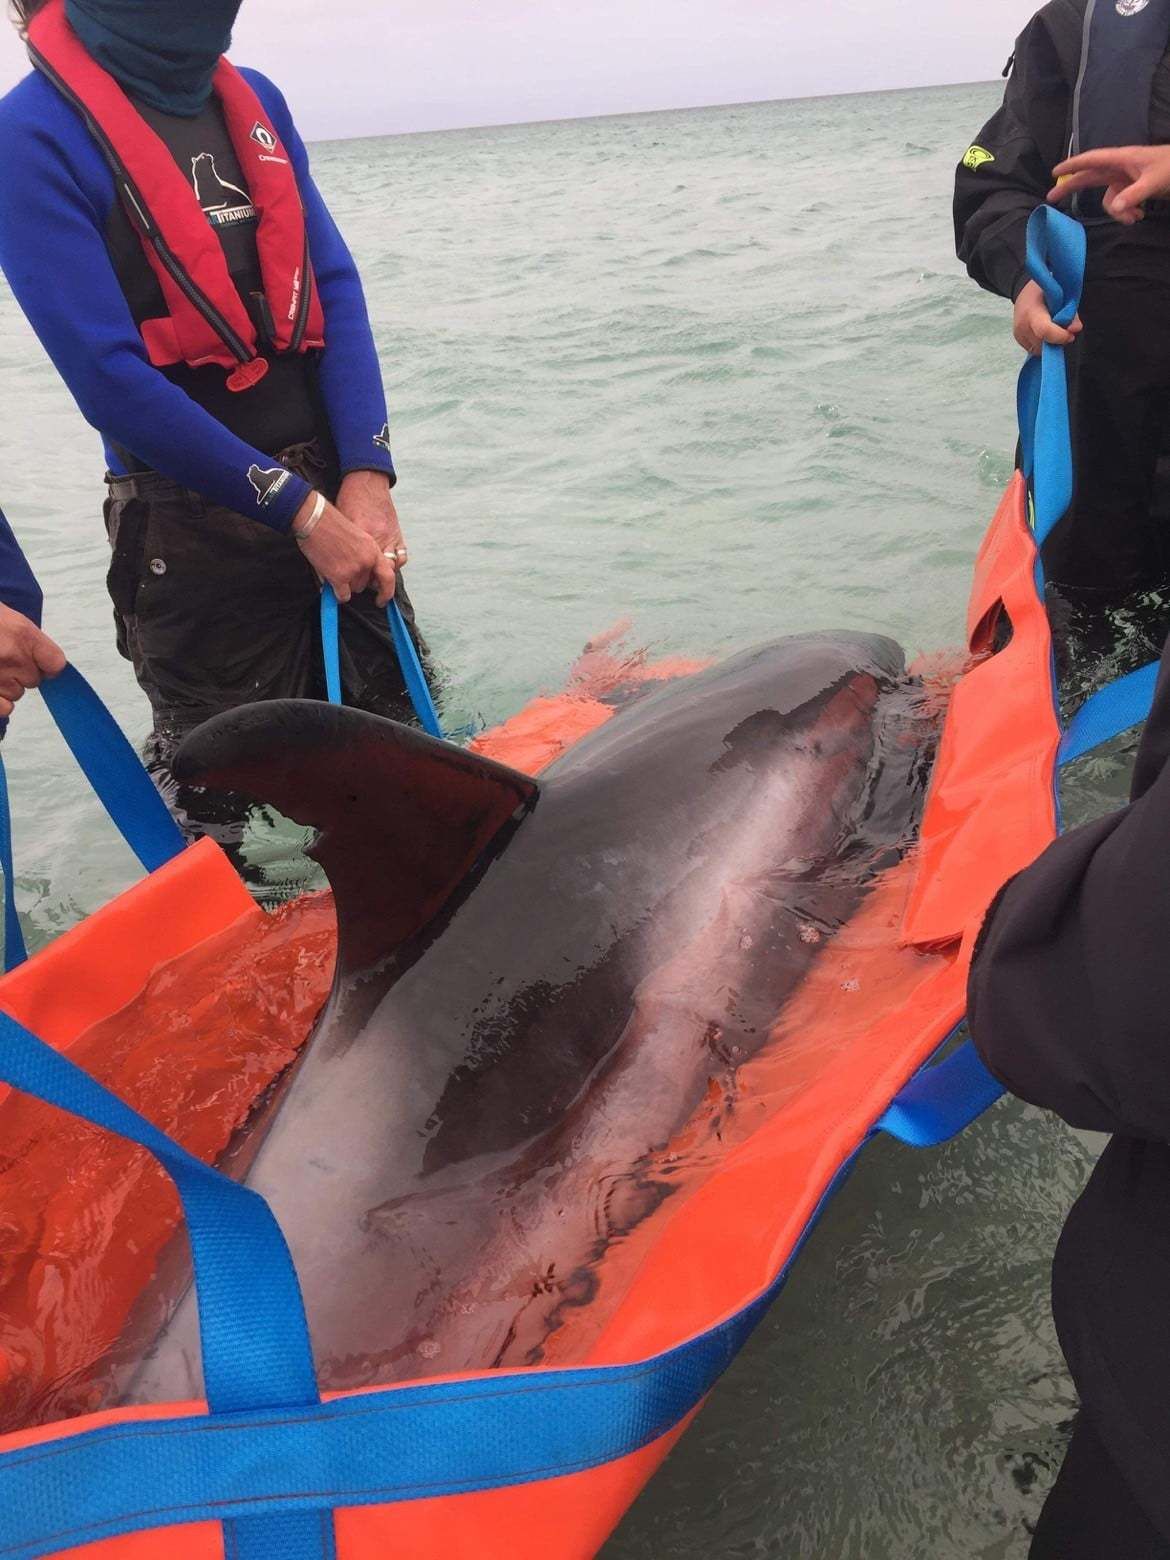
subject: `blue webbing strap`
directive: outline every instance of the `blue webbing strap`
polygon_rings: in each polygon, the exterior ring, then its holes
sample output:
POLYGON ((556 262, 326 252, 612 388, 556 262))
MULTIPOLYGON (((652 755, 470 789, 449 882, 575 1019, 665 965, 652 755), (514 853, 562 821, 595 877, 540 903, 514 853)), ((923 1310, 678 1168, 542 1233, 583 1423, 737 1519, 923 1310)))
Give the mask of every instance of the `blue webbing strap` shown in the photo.
MULTIPOLYGON (((1069 508, 1073 490, 1073 465, 1070 436, 1065 348, 1045 343, 1039 356, 1029 358, 1020 376, 1017 397, 1023 472, 1033 495, 1035 535, 1039 547, 1069 508)), ((1053 321, 1064 328, 1071 324, 1079 308, 1085 267, 1086 239, 1083 225, 1046 204, 1033 213, 1027 228, 1027 262, 1031 278, 1041 286, 1053 321)))
POLYGON ((986 1069, 969 1039, 943 1061, 923 1069, 907 1084, 875 1126, 874 1133, 882 1132, 913 1148, 934 1147, 951 1140, 971 1125, 1003 1096, 1004 1090, 986 1069))
POLYGON ((7 972, 28 960, 27 949, 17 910, 15 896, 14 854, 11 815, 6 770, 0 757, 0 869, 3 873, 4 885, 4 967, 7 972))
POLYGON ((100 801, 147 873, 152 872, 182 852, 186 842, 140 759, 97 693, 71 664, 58 676, 41 684, 40 691, 59 730, 100 801))
MULTIPOLYGON (((282 1233, 263 1198, 203 1164, 79 1068, 0 1011, 0 1080, 151 1151, 173 1179, 182 1200, 190 1237, 200 1321, 205 1391, 213 1414, 231 1415, 263 1408, 302 1410, 319 1402, 307 1324, 297 1276, 282 1233)), ((319 1519, 293 1515, 274 1519, 249 1516, 234 1524, 230 1552, 240 1560, 268 1560, 276 1554, 295 1560, 325 1560, 332 1552, 319 1519)), ((135 1476, 140 1497, 154 1497, 154 1459, 148 1452, 135 1476)), ((9 1553, 10 1512, 0 1519, 0 1556, 9 1553)), ((54 1508, 40 1507, 39 1518, 54 1508)))
MULTIPOLYGON (((71 664, 58 676, 43 683, 40 690, 58 728, 105 809, 148 874, 184 850, 185 841, 143 765, 107 708, 87 681, 71 664)), ((27 953, 16 910, 12 833, 6 772, 0 762, 0 868, 4 875, 4 966, 7 971, 26 961, 27 953)))
POLYGON ((1065 730, 1060 750, 1060 764, 1067 765, 1144 721, 1149 716, 1161 663, 1154 662, 1114 682, 1088 698, 1065 730))
MULTIPOLYGON (((328 1510, 458 1495, 558 1478, 616 1461, 650 1444, 678 1425, 714 1386, 783 1286, 788 1268, 764 1295, 724 1323, 664 1355, 627 1366, 522 1373, 352 1396, 295 1413, 261 1412, 224 1418, 139 1420, 0 1455, 0 1555, 5 1560, 29 1560, 118 1534, 251 1513, 304 1512, 317 1521, 328 1510)), ((274 1546, 265 1560, 286 1560, 287 1551, 274 1546)))
POLYGON ((330 704, 341 705, 343 701, 340 666, 339 627, 339 606, 337 598, 331 586, 324 584, 321 591, 321 637, 327 695, 330 704))
POLYGON ((424 730, 433 737, 443 739, 443 733, 437 712, 414 641, 408 630, 397 601, 392 599, 387 608, 388 620, 403 676, 417 716, 424 730))
MULTIPOLYGON (((386 609, 388 622, 405 685, 420 724, 429 735, 442 739, 443 733, 434 701, 414 642, 396 600, 392 600, 386 609)), ((327 695, 330 702, 339 706, 342 702, 339 642, 339 611, 337 599, 331 587, 326 583, 321 591, 321 633, 327 695)))

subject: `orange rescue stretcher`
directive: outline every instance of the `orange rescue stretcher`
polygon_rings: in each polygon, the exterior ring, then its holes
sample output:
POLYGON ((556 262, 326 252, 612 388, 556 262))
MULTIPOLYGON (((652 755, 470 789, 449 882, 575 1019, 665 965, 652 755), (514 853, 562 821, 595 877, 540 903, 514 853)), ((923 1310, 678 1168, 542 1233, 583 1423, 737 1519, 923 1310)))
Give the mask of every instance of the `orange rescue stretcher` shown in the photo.
MULTIPOLYGON (((717 1164, 678 1194, 603 1267, 610 1300, 595 1331, 557 1343, 547 1363, 519 1373, 490 1372, 321 1397, 291 1258, 264 1200, 212 1168, 259 1097, 303 1045, 332 978, 333 930, 329 896, 310 896, 267 918, 255 905, 221 852, 207 840, 181 851, 147 791, 125 774, 91 773, 99 792, 139 842, 149 877, 0 981, 0 1242, 11 1203, 4 1178, 14 1166, 40 1199, 26 1214, 40 1226, 22 1270, 0 1265, 0 1402, 16 1390, 21 1360, 43 1343, 21 1301, 54 1280, 48 1252, 92 1251, 87 1281, 106 1297, 72 1358, 55 1362, 64 1381, 116 1337, 180 1218, 176 1187, 192 1241, 208 1402, 94 1411, 70 1401, 55 1422, 0 1437, 0 1558, 64 1555, 96 1560, 379 1560, 388 1555, 466 1560, 564 1560, 596 1554, 781 1289, 809 1231, 870 1137, 881 1130, 917 1147, 942 1141, 967 1125, 1000 1094, 967 1044, 930 1066, 962 1023, 969 964, 985 911, 1005 881, 1036 858, 1057 833, 1057 765, 1144 718, 1153 682, 1149 670, 1096 697, 1065 733, 1057 716, 1037 544, 1069 503, 1064 359, 1055 347, 1026 369, 1021 400, 1025 453, 978 555, 968 621, 968 663, 952 694, 917 850, 884 875, 790 1002, 772 1044, 740 1071, 737 1104, 717 1164), (207 971, 206 998, 175 1036, 165 1080, 125 1013, 155 1013, 178 969, 188 989, 207 971), (260 986, 286 993, 275 1016, 255 995, 260 986), (212 1044, 227 1016, 234 1030, 231 1055, 212 1044), (106 1238, 94 1245, 95 1206, 106 1238), (248 982, 257 967, 280 979, 248 982)), ((561 697, 540 700, 478 744, 494 758, 535 772, 613 713, 587 674, 561 697)), ((1084 248, 1081 228, 1050 211, 1033 219, 1031 261, 1056 317, 1076 306, 1084 248)), ((94 761, 77 725, 101 716, 73 671, 46 693, 76 749, 94 761)), ((685 675, 680 665, 637 675, 685 675)))

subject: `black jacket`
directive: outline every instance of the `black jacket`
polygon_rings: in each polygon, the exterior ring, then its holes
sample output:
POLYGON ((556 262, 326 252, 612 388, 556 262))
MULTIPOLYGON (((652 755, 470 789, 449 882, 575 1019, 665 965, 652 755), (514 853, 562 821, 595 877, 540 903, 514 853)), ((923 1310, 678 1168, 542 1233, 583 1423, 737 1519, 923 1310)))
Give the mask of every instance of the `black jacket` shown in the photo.
POLYGON ((1037 863, 1008 886, 988 920, 970 981, 970 1014, 974 1040, 991 1071, 1016 1095, 1056 1112, 1075 1127, 1115 1134, 1066 1226, 1054 1268, 1053 1303, 1061 1340, 1086 1413, 1154 1524, 1170 1540, 1170 1147, 1170 651, 1167 647, 1153 711, 1140 749, 1130 806, 1058 840, 1037 863))
MULTIPOLYGON (((974 280, 989 291, 1014 299, 1026 281, 1025 234, 1028 217, 1052 187, 1052 168, 1067 156, 1072 128, 1073 99, 1081 61, 1087 0, 1050 0, 1026 27, 1017 42, 1003 105, 978 134, 974 146, 990 153, 994 161, 973 157, 959 164, 956 176, 954 214, 958 254, 974 280)), ((1170 143, 1170 52, 1155 77, 1150 110, 1150 141, 1155 144, 1170 143)))

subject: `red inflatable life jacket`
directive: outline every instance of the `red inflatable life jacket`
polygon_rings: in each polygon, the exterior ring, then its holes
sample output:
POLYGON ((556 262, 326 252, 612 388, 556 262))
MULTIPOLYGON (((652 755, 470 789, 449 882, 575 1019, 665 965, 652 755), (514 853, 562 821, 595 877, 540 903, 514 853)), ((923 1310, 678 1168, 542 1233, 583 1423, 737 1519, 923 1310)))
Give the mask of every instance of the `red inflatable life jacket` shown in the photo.
POLYGON ((324 316, 310 260, 304 210, 291 160, 255 91, 226 58, 221 59, 212 82, 258 218, 257 245, 265 296, 272 323, 270 343, 261 341, 251 316, 233 281, 221 244, 167 146, 142 117, 118 82, 90 56, 66 19, 64 0, 52 0, 30 23, 28 41, 33 62, 81 114, 107 160, 165 299, 168 315, 142 322, 141 330, 150 360, 155 366, 216 364, 230 370, 229 388, 242 391, 263 378, 268 366, 260 351, 267 345, 279 353, 313 350, 324 346, 324 316))

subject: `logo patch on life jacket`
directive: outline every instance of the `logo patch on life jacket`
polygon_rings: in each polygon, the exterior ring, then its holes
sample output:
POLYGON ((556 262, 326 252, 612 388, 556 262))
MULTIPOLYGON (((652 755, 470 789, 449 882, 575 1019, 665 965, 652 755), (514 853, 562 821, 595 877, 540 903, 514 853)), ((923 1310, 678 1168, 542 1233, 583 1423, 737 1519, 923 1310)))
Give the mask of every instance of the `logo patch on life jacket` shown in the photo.
POLYGON ((203 152, 192 158, 192 184, 197 198, 209 222, 216 227, 228 227, 256 219, 256 211, 247 192, 223 179, 217 169, 214 154, 203 152))
POLYGON ((373 443, 390 454, 390 432, 388 422, 387 422, 380 433, 373 436, 373 443))
POLYGON ((962 162, 962 166, 972 171, 976 171, 981 167, 996 161, 995 155, 977 144, 971 146, 964 155, 962 162))
POLYGON ((274 152, 278 144, 276 138, 266 126, 257 121, 250 132, 250 138, 262 147, 268 153, 274 152))
POLYGON ((290 479, 291 472, 282 467, 264 469, 254 464, 248 470, 248 479, 255 491, 257 505, 262 508, 267 506, 279 494, 290 479))
POLYGON ((1118 14, 1124 17, 1134 16, 1144 10, 1149 5, 1149 0, 1116 0, 1116 9, 1118 14))

